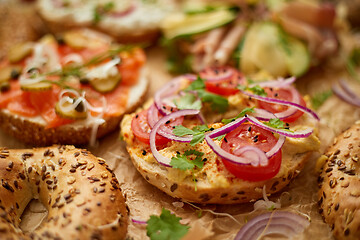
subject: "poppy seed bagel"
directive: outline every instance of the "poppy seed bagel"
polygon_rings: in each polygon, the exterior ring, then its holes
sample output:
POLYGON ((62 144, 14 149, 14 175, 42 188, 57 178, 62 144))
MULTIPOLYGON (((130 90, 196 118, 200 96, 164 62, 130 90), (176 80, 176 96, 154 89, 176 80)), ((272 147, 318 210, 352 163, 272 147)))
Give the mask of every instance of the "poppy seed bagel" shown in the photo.
POLYGON ((360 233, 360 161, 359 163, 360 147, 359 143, 360 137, 360 122, 359 121, 341 134, 334 140, 334 144, 328 148, 327 152, 319 160, 320 162, 324 161, 321 174, 318 179, 320 187, 319 194, 319 198, 320 212, 323 216, 325 220, 330 226, 336 239, 359 239, 360 233))
POLYGON ((119 184, 114 174, 103 159, 94 156, 86 150, 76 148, 72 146, 54 146, 46 148, 22 149, 23 150, 0 149, 0 170, 1 181, 0 194, 0 239, 7 239, 105 239, 124 239, 127 231, 128 214, 119 184), (23 233, 19 227, 21 214, 32 198, 39 199, 48 211, 48 217, 33 233, 23 233))

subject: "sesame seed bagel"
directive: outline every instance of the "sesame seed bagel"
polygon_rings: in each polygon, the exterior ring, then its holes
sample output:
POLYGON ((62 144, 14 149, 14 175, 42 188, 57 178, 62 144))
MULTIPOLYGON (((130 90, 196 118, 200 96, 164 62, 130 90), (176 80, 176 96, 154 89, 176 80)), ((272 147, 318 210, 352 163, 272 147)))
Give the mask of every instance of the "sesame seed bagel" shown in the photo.
MULTIPOLYGON (((45 146, 55 144, 74 144, 72 145, 88 144, 92 137, 93 122, 85 120, 79 120, 73 123, 54 128, 47 128, 45 120, 40 117, 26 117, 15 114, 5 109, 0 109, 0 127, 3 131, 25 143, 30 144, 33 146, 45 146)), ((119 127, 119 124, 124 114, 135 110, 144 100, 148 87, 149 82, 148 79, 145 75, 145 71, 141 71, 143 72, 136 85, 132 86, 128 94, 127 105, 123 112, 117 116, 107 117, 104 123, 100 125, 96 133, 96 138, 100 138, 113 131, 119 127)))
POLYGON ((148 1, 134 0, 126 0, 119 2, 113 1, 111 5, 107 5, 108 9, 106 9, 106 3, 92 0, 82 1, 67 2, 67 6, 60 1, 39 0, 37 5, 38 13, 44 21, 49 30, 55 33, 66 31, 73 28, 88 27, 101 31, 112 36, 118 41, 123 43, 146 42, 153 42, 159 35, 159 26, 162 19, 174 9, 175 1, 163 0, 148 1))
MULTIPOLYGON (((180 198, 185 201, 200 203, 226 204, 243 203, 257 200, 262 197, 263 187, 266 186, 266 193, 270 195, 279 191, 289 184, 300 172, 313 150, 309 149, 319 145, 319 141, 314 134, 310 136, 306 148, 298 143, 299 139, 295 139, 287 138, 282 149, 282 160, 281 167, 276 176, 265 181, 246 181, 238 178, 228 171, 221 160, 204 141, 196 145, 196 150, 205 154, 201 157, 206 160, 202 169, 193 173, 174 168, 166 167, 158 163, 151 152, 150 146, 138 140, 134 135, 131 128, 131 122, 136 113, 130 115, 126 115, 122 121, 121 126, 121 135, 126 143, 127 150, 135 167, 149 183, 175 198, 180 198)), ((171 142, 164 146, 158 147, 161 154, 169 158, 193 148, 195 148, 188 143, 171 142)), ((216 124, 211 126, 216 128, 216 124)))
POLYGON ((336 138, 333 145, 329 147, 325 155, 319 159, 319 163, 324 162, 321 175, 318 180, 320 185, 319 198, 320 211, 326 221, 330 226, 333 231, 334 236, 338 239, 359 239, 360 233, 360 162, 359 164, 360 148, 359 142, 360 138, 360 122, 358 122, 336 138))
POLYGON ((0 239, 91 239, 124 239, 127 231, 128 214, 118 181, 103 159, 97 158, 86 150, 78 149, 72 146, 53 146, 48 148, 13 150, 1 149, 0 154, 1 183, 0 192, 0 239), (47 218, 33 233, 23 233, 19 227, 22 213, 31 199, 39 199, 49 212, 47 218))

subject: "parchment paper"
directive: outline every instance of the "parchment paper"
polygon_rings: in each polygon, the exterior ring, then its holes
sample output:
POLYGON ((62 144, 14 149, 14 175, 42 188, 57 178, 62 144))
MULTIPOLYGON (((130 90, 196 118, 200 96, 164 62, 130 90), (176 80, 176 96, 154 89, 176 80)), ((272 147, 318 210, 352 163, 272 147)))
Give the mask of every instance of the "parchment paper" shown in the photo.
MULTIPOLYGON (((240 228, 244 223, 262 212, 253 210, 253 203, 228 205, 191 205, 170 197, 146 182, 133 166, 125 149, 124 143, 120 140, 118 130, 112 134, 100 140, 97 148, 88 148, 96 155, 106 159, 111 168, 115 169, 116 175, 122 187, 123 193, 126 197, 126 202, 130 210, 130 219, 147 220, 150 215, 159 215, 163 207, 170 210, 182 218, 182 223, 191 226, 189 233, 183 238, 187 240, 233 239, 240 228)), ((296 239, 333 239, 329 228, 323 221, 318 211, 317 200, 317 174, 314 169, 317 158, 327 145, 331 143, 334 136, 339 130, 330 129, 322 123, 319 130, 322 141, 321 151, 313 154, 305 168, 295 180, 280 193, 269 198, 275 202, 280 200, 283 210, 297 211, 310 217, 312 224, 300 235, 296 236, 296 239)), ((148 97, 152 97, 154 92, 171 78, 166 70, 164 53, 157 46, 147 50, 148 61, 147 65, 151 82, 148 97)), ((327 86, 329 82, 334 80, 341 75, 337 70, 324 75, 325 69, 319 69, 313 71, 305 77, 297 81, 297 85, 302 93, 314 94, 327 86)), ((33 200, 22 217, 22 230, 30 231, 39 225, 42 219, 46 218, 46 209, 38 202, 33 200)), ((129 239, 146 239, 146 226, 129 221, 128 234, 129 239)), ((0 131, 0 147, 19 148, 29 147, 6 135, 0 131)))

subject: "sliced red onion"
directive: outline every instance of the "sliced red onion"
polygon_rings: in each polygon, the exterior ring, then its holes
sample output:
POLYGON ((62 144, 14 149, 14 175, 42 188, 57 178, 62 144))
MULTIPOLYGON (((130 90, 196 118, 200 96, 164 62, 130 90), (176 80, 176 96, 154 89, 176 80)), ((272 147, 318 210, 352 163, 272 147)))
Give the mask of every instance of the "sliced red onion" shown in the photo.
POLYGON ((154 100, 155 105, 158 110, 161 114, 166 115, 170 113, 170 111, 165 108, 163 108, 163 99, 171 96, 178 92, 181 86, 184 79, 187 79, 183 76, 178 76, 180 77, 177 77, 168 83, 166 84, 155 93, 154 100))
POLYGON ((197 79, 197 75, 188 73, 188 74, 181 75, 191 81, 193 81, 197 79))
POLYGON ((158 121, 160 119, 158 114, 159 112, 153 103, 149 108, 147 112, 147 116, 148 126, 149 124, 150 128, 153 128, 154 126, 158 121))
POLYGON ((126 16, 131 13, 136 9, 136 6, 133 2, 129 7, 121 11, 112 11, 107 14, 109 16, 116 18, 122 17, 126 16))
POLYGON ((279 135, 279 138, 277 142, 273 147, 274 148, 270 149, 267 153, 266 151, 266 156, 269 158, 273 157, 276 154, 280 151, 285 141, 286 137, 287 136, 279 135))
POLYGON ((290 238, 304 231, 310 224, 309 220, 304 217, 294 213, 285 211, 275 211, 259 215, 248 222, 243 226, 237 234, 234 240, 255 240, 267 235, 272 234, 277 234, 285 236, 290 238))
POLYGON ((342 85, 340 86, 336 84, 335 83, 332 87, 334 94, 344 101, 350 104, 355 106, 360 107, 360 98, 357 96, 356 96, 354 92, 353 92, 349 89, 345 90, 343 86, 343 85, 347 83, 342 83, 342 85))
POLYGON ((265 121, 269 121, 270 119, 277 118, 274 114, 264 109, 256 108, 254 108, 254 112, 250 114, 260 120, 265 121))
MULTIPOLYGON (((167 115, 160 119, 154 126, 150 133, 150 148, 156 160, 161 164, 167 167, 171 167, 170 163, 171 159, 165 157, 159 153, 156 147, 156 134, 157 134, 160 127, 166 123, 166 122, 176 118, 191 115, 197 115, 201 112, 198 110, 191 109, 187 109, 185 110, 180 110, 167 115)), ((168 139, 181 141, 181 139, 186 139, 187 142, 189 138, 191 142, 192 137, 179 137, 173 135, 168 139)))
POLYGON ((139 224, 147 224, 147 221, 142 220, 138 220, 133 218, 130 220, 134 223, 139 224))
POLYGON ((239 118, 234 121, 229 123, 222 127, 214 130, 211 132, 207 134, 210 138, 215 138, 225 134, 234 130, 240 125, 246 121, 248 119, 245 117, 241 117, 243 118, 239 118))
POLYGON ((250 84, 249 83, 249 87, 253 87, 257 85, 263 88, 264 87, 274 87, 280 88, 284 87, 289 86, 295 82, 296 80, 296 78, 295 77, 291 77, 289 78, 285 78, 287 79, 281 78, 276 79, 278 80, 267 81, 250 84))
POLYGON ((244 152, 251 151, 251 155, 247 154, 246 153, 244 157, 237 156, 224 150, 213 141, 209 136, 210 135, 205 135, 205 139, 210 148, 218 155, 222 158, 233 163, 238 164, 251 164, 252 166, 256 166, 260 165, 265 166, 268 164, 268 159, 263 151, 258 148, 251 146, 247 146, 243 147, 245 148, 244 152))
POLYGON ((303 130, 301 130, 294 132, 287 131, 286 129, 280 129, 271 127, 261 122, 254 117, 250 116, 246 117, 248 118, 249 122, 251 122, 255 125, 262 128, 267 130, 273 132, 289 137, 296 138, 305 138, 311 135, 313 131, 313 129, 312 128, 308 128, 303 130))
POLYGON ((296 110, 296 109, 308 114, 309 115, 317 120, 320 120, 316 113, 308 108, 300 105, 300 104, 292 102, 274 98, 264 97, 258 95, 252 94, 248 92, 244 91, 241 90, 242 93, 254 99, 255 99, 266 102, 271 103, 279 104, 291 107, 289 109, 281 113, 275 113, 275 116, 279 118, 279 119, 283 119, 290 116, 294 113, 293 110, 297 111, 296 110), (290 110, 289 111, 289 112, 286 111, 290 110))
POLYGON ((199 73, 200 77, 206 80, 207 81, 224 81, 229 79, 232 78, 236 71, 232 68, 228 67, 211 67, 203 70, 199 73))

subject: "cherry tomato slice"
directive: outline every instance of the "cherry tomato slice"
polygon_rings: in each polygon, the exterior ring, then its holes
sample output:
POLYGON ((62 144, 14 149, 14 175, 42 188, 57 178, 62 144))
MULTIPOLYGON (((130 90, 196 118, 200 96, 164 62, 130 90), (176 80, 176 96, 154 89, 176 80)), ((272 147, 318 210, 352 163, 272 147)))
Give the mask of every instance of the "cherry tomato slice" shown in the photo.
POLYGON ((229 96, 235 94, 240 91, 235 87, 244 82, 244 79, 242 74, 236 70, 232 68, 228 67, 214 67, 205 69, 199 73, 201 78, 208 80, 205 81, 206 89, 210 92, 225 96, 229 96), (229 79, 225 77, 229 75, 229 79))
MULTIPOLYGON (((271 132, 263 129, 252 124, 242 124, 237 128, 226 135, 222 141, 221 148, 228 152, 233 153, 233 150, 239 147, 251 145, 251 146, 255 146, 262 150, 266 152, 270 150, 277 142, 277 140, 271 132)), ((262 166, 242 165, 230 162, 226 160, 222 160, 222 161, 227 169, 238 178, 249 181, 261 181, 269 179, 275 176, 278 172, 280 168, 281 164, 282 154, 280 150, 276 155, 269 159, 269 162, 267 166, 262 166)))
MULTIPOLYGON (((151 129, 148 123, 147 116, 147 110, 143 110, 143 111, 137 114, 136 115, 133 119, 131 125, 132 130, 136 138, 140 141, 144 143, 149 144, 150 134, 151 129)), ((173 126, 181 125, 183 121, 183 118, 178 118, 165 125, 167 127, 172 129, 173 126)), ((157 134, 156 137, 156 144, 159 145, 163 145, 169 142, 170 140, 161 136, 157 134)))
MULTIPOLYGON (((280 89, 264 88, 265 92, 266 92, 268 97, 273 98, 281 99, 282 100, 291 101, 292 97, 292 96, 291 92, 287 89, 279 88, 280 89)), ((285 111, 289 108, 286 106, 278 104, 269 103, 260 101, 258 101, 258 107, 264 109, 273 113, 277 113, 285 111)), ((283 121, 288 123, 296 121, 299 118, 305 113, 299 110, 298 109, 295 113, 284 119, 282 119, 283 121)), ((300 99, 300 105, 306 107, 306 103, 302 97, 300 99)))

